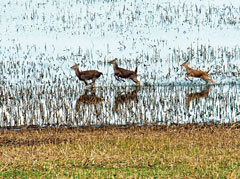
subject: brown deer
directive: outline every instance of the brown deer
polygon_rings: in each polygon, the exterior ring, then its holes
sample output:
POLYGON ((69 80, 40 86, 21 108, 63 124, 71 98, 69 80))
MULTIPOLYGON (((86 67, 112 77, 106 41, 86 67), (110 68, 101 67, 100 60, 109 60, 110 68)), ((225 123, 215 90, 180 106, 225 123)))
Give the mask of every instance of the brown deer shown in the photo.
POLYGON ((79 65, 77 64, 75 64, 75 65, 70 68, 74 70, 75 70, 76 76, 80 79, 78 80, 84 81, 84 82, 86 85, 87 87, 88 83, 87 80, 92 80, 92 85, 95 85, 96 78, 97 80, 102 74, 102 73, 96 70, 81 71, 80 73, 79 69, 79 65))
POLYGON ((188 63, 189 60, 188 60, 182 64, 180 65, 185 67, 187 72, 186 74, 186 78, 191 81, 189 78, 190 77, 200 78, 206 81, 207 84, 210 80, 213 84, 214 82, 213 80, 209 78, 208 74, 210 70, 206 72, 200 70, 196 70, 189 67, 187 63, 188 63))
POLYGON ((114 75, 117 80, 120 81, 122 81, 120 80, 125 81, 121 79, 120 78, 130 79, 136 83, 136 84, 140 85, 140 81, 138 81, 137 76, 137 66, 135 70, 136 71, 133 71, 125 69, 118 67, 117 62, 117 58, 116 58, 108 63, 113 64, 114 71, 114 75))
POLYGON ((194 93, 188 94, 187 95, 186 107, 189 108, 190 103, 192 100, 201 98, 208 97, 209 93, 209 85, 207 85, 207 87, 205 89, 198 93, 194 93))

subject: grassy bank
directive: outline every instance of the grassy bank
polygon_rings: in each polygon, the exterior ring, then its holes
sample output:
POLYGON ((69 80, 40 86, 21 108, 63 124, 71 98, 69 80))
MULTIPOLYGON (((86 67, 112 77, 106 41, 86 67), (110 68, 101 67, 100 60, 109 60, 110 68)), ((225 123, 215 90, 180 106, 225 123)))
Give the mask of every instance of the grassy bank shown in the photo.
POLYGON ((213 125, 203 126, 189 125, 168 127, 166 126, 141 127, 116 127, 76 129, 67 129, 61 128, 57 129, 35 130, 7 131, 1 131, 0 140, 0 177, 70 177, 89 178, 102 177, 109 178, 113 177, 120 178, 131 177, 135 178, 140 177, 168 177, 179 178, 179 177, 216 178, 224 177, 240 178, 240 125, 236 124, 231 126, 221 125, 217 126, 213 125))

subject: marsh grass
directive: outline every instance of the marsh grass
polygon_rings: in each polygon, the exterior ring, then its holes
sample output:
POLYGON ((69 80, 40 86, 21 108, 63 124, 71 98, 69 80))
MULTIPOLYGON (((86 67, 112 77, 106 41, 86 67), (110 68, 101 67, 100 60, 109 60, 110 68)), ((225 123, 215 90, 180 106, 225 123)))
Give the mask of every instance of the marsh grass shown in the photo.
POLYGON ((135 178, 140 177, 174 177, 215 178, 228 177, 238 178, 240 174, 240 154, 239 150, 240 144, 240 127, 238 123, 233 125, 205 125, 160 126, 142 127, 114 127, 92 128, 81 128, 68 129, 64 128, 40 130, 1 131, 0 140, 0 177, 45 177, 49 178, 54 177, 73 177, 90 178, 101 177, 110 178, 115 177, 120 178, 131 177, 135 178))

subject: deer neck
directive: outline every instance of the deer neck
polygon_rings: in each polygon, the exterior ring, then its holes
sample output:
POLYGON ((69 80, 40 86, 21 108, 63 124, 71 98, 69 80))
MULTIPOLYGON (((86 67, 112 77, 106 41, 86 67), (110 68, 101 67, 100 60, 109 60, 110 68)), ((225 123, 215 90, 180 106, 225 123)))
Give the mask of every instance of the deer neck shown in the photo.
POLYGON ((76 76, 80 76, 80 72, 79 69, 75 69, 76 76))
POLYGON ((187 71, 193 70, 194 69, 190 68, 186 63, 185 67, 187 71))
POLYGON ((118 68, 118 66, 115 62, 113 65, 114 70, 117 70, 118 68))

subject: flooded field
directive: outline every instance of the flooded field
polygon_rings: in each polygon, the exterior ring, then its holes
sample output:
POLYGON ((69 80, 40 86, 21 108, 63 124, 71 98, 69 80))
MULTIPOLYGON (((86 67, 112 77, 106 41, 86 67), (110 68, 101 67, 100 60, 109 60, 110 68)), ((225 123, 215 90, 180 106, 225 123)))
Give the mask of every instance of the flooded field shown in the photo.
POLYGON ((240 116, 240 99, 239 86, 235 85, 201 86, 170 86, 148 87, 100 87, 93 90, 84 90, 77 85, 66 88, 58 88, 50 87, 46 88, 40 87, 31 88, 15 87, 8 91, 7 88, 1 90, 4 95, 1 98, 1 127, 14 126, 18 129, 18 126, 57 126, 61 125, 66 126, 87 126, 92 125, 96 126, 107 125, 131 125, 136 124, 140 125, 163 124, 209 123, 228 123, 239 122, 240 116))
POLYGON ((209 1, 205 0, 197 2, 186 1, 166 1, 158 2, 137 0, 133 2, 121 1, 99 1, 95 0, 81 1, 44 1, 40 3, 26 0, 22 1, 2 0, 0 4, 0 57, 0 127, 41 126, 54 126, 125 125, 205 123, 231 123, 240 121, 240 95, 239 91, 240 63, 239 29, 240 25, 240 2, 234 0, 227 2, 209 1), (142 85, 138 87, 130 80, 118 81, 114 78, 112 66, 106 63, 117 57, 120 67, 133 70, 138 66, 138 78, 142 85), (94 89, 86 88, 84 83, 79 81, 70 67, 76 63, 79 64, 80 71, 94 69, 101 71, 103 75, 97 80, 94 89), (206 85, 204 81, 196 78, 191 81, 185 79, 185 69, 180 66, 185 60, 189 60, 189 66, 206 71, 210 70, 209 76, 214 82, 206 85))

